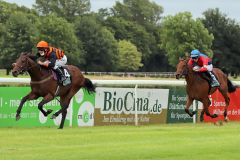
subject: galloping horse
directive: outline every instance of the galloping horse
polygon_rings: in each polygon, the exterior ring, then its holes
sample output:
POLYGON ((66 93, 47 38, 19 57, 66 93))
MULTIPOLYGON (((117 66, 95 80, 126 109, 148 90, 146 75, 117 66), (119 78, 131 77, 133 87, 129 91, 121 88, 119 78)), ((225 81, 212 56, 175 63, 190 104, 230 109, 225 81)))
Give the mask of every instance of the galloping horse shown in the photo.
POLYGON ((53 111, 49 109, 46 111, 43 110, 43 105, 49 102, 59 95, 60 98, 60 103, 61 109, 52 115, 53 119, 57 117, 62 112, 62 117, 59 129, 63 128, 67 112, 68 107, 71 99, 82 87, 88 90, 89 93, 95 92, 95 87, 92 82, 88 78, 84 78, 84 77, 80 70, 76 67, 71 65, 67 65, 67 68, 71 76, 72 83, 66 86, 59 86, 57 81, 53 78, 52 71, 39 66, 32 58, 34 56, 29 53, 22 53, 14 65, 12 72, 13 76, 16 77, 20 74, 25 73, 23 72, 28 72, 31 78, 30 86, 31 84, 31 90, 29 94, 22 98, 19 106, 16 113, 16 120, 20 120, 20 115, 23 105, 27 100, 32 100, 40 98, 38 97, 43 97, 42 101, 38 105, 38 109, 42 112, 44 116, 47 116, 53 111))
POLYGON ((236 88, 227 77, 220 69, 216 68, 213 69, 213 71, 219 81, 220 85, 220 87, 215 87, 211 88, 211 87, 207 80, 205 80, 200 74, 202 73, 195 72, 191 69, 193 68, 187 64, 189 60, 180 59, 178 64, 177 65, 176 78, 178 79, 183 75, 184 75, 187 83, 186 86, 187 96, 188 94, 187 99, 185 111, 187 113, 192 117, 196 112, 197 111, 190 112, 189 109, 193 102, 193 100, 197 100, 203 103, 203 109, 200 116, 200 121, 203 121, 203 117, 204 113, 205 112, 207 116, 209 116, 213 118, 215 118, 219 115, 215 114, 210 114, 208 108, 211 103, 208 96, 212 94, 218 89, 224 98, 226 105, 224 111, 224 118, 226 122, 228 120, 227 115, 227 110, 230 100, 227 93, 229 92, 229 93, 233 92, 237 89, 236 88))

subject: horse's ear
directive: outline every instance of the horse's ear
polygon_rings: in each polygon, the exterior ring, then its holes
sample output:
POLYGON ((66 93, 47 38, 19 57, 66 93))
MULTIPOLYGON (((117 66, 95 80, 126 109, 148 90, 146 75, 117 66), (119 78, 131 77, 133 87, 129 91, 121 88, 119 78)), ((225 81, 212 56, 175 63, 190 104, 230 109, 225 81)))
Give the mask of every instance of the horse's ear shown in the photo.
POLYGON ((186 57, 186 60, 189 61, 190 57, 186 57))
POLYGON ((179 61, 180 61, 184 60, 184 57, 179 57, 179 61))
POLYGON ((21 55, 28 55, 28 52, 21 52, 21 55))

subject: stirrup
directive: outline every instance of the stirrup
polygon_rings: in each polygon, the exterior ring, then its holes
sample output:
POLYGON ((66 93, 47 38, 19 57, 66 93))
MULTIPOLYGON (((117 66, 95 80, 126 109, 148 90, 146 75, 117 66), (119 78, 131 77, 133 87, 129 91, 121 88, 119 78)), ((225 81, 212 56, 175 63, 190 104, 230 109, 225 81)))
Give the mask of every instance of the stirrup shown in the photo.
POLYGON ((211 82, 211 87, 219 87, 220 86, 219 82, 213 82, 212 84, 211 82))
POLYGON ((68 77, 64 76, 60 78, 62 79, 61 80, 62 82, 66 80, 67 78, 68 77))

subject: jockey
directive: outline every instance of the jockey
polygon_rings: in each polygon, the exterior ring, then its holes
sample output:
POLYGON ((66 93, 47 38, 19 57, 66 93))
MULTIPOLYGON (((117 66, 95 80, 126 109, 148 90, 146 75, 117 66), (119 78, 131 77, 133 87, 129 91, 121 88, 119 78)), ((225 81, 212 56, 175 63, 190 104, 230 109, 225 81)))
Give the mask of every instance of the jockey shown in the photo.
POLYGON ((59 68, 62 66, 66 65, 67 61, 67 57, 65 56, 63 51, 57 48, 51 47, 50 47, 46 41, 39 41, 37 45, 38 52, 38 56, 43 57, 47 60, 44 62, 39 61, 37 62, 38 64, 50 69, 54 70, 57 74, 60 83, 61 83, 66 79, 65 75, 61 69, 59 68))
POLYGON ((220 85, 214 74, 212 72, 213 68, 212 61, 209 57, 204 54, 202 54, 199 50, 195 49, 196 50, 192 50, 191 54, 191 58, 188 62, 188 66, 189 65, 193 67, 193 71, 198 72, 204 72, 209 74, 212 80, 211 85, 211 87, 216 87, 220 86, 220 85))

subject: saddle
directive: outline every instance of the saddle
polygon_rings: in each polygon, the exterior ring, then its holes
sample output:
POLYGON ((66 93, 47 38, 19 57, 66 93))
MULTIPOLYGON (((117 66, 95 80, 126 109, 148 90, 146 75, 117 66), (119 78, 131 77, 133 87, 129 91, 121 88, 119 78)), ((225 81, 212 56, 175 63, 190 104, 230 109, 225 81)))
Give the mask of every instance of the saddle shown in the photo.
MULTIPOLYGON (((211 85, 214 80, 212 78, 209 72, 204 72, 200 74, 200 75, 203 79, 207 81, 210 87, 211 88, 212 88, 211 85)), ((210 72, 215 76, 216 80, 218 80, 218 78, 215 74, 214 72, 210 72)))
POLYGON ((59 77, 61 76, 57 74, 56 73, 53 69, 52 71, 52 75, 53 73, 54 80, 58 81, 58 84, 63 86, 67 86, 67 85, 71 84, 71 75, 67 67, 68 66, 61 66, 63 67, 59 67, 64 75, 66 77, 64 78, 66 79, 62 80, 63 77, 59 77))
POLYGON ((207 81, 209 85, 211 84, 212 80, 210 74, 207 72, 204 72, 200 73, 200 75, 203 79, 207 81))

